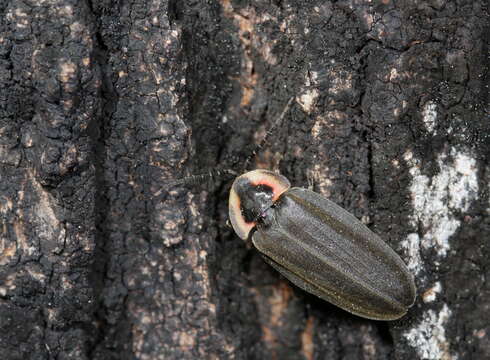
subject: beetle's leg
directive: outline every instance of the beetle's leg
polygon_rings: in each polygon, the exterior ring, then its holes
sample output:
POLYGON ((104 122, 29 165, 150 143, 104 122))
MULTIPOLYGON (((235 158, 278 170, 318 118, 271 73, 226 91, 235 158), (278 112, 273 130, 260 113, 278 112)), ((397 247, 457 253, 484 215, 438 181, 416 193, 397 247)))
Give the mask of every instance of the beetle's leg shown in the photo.
POLYGON ((307 170, 306 174, 308 186, 308 190, 313 191, 314 191, 315 179, 315 173, 313 172, 308 172, 307 170))

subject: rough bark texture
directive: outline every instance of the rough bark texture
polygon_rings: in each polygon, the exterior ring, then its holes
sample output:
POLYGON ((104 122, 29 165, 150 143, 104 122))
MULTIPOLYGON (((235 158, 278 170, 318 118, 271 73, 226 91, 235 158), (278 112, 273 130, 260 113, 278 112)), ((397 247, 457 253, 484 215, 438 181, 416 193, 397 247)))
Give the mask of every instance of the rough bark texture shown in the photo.
POLYGON ((0 352, 4 359, 490 359, 490 195, 488 92, 488 9, 485 0, 343 1, 307 0, 161 0, 157 1, 1 0, 0 9, 0 352), (227 226, 227 196, 231 179, 225 176, 198 186, 170 186, 167 180, 220 168, 244 172, 244 164, 290 98, 295 100, 282 122, 276 125, 250 166, 277 169, 297 186, 310 185, 362 219, 401 255, 415 276, 418 289, 417 303, 402 320, 388 323, 365 320, 346 313, 292 286, 269 266, 227 226))

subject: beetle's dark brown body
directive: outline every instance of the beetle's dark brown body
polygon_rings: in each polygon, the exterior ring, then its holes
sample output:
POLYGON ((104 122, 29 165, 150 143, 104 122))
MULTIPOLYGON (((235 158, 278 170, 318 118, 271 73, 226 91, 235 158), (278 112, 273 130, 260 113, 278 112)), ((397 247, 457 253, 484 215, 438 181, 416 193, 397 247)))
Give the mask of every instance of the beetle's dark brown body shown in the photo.
POLYGON ((334 203, 317 193, 301 188, 289 188, 289 182, 283 176, 264 170, 256 170, 238 177, 234 182, 230 196, 230 218, 236 232, 243 238, 251 237, 253 244, 263 255, 266 261, 287 278, 301 288, 352 313, 369 319, 386 320, 398 319, 405 314, 414 301, 415 295, 415 287, 413 278, 401 258, 382 240, 355 217, 334 203))

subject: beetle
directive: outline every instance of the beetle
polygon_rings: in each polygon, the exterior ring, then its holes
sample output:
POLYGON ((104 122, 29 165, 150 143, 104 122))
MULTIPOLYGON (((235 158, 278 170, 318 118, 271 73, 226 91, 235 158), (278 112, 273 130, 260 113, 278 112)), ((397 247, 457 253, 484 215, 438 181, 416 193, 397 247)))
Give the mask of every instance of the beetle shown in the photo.
POLYGON ((320 194, 304 188, 292 187, 286 177, 268 170, 259 169, 248 172, 234 179, 229 196, 229 216, 232 227, 239 237, 252 242, 267 262, 295 285, 351 313, 365 318, 377 320, 395 320, 405 315, 415 301, 416 291, 413 277, 400 257, 378 236, 354 216, 341 207, 320 194))

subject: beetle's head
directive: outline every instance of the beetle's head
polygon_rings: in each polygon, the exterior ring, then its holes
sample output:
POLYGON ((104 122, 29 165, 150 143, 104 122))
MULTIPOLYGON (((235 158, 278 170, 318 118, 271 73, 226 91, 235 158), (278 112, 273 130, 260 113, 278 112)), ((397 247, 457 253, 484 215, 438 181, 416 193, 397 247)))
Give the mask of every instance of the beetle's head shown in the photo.
POLYGON ((229 215, 232 226, 237 235, 243 239, 247 239, 250 232, 256 224, 257 220, 263 215, 266 210, 272 206, 282 193, 289 189, 290 185, 289 181, 283 176, 268 170, 257 169, 246 173, 236 178, 230 191, 229 208, 229 215))

